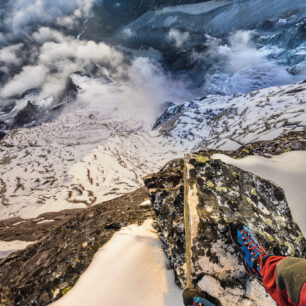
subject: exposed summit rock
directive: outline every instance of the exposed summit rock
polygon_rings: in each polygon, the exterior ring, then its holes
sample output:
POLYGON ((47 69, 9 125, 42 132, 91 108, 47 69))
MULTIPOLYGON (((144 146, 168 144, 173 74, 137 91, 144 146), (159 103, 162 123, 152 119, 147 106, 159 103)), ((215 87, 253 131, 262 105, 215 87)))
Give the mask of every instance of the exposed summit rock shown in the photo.
MULTIPOLYGON (((220 301, 222 305, 244 304, 259 305, 274 305, 272 299, 267 296, 263 288, 248 274, 243 265, 242 257, 231 241, 228 232, 229 224, 237 220, 247 225, 270 252, 276 255, 306 257, 306 241, 300 229, 293 219, 283 191, 280 187, 249 172, 210 158, 210 150, 199 154, 187 154, 184 159, 175 160, 169 163, 158 173, 145 177, 145 184, 150 192, 150 197, 160 228, 160 236, 165 245, 165 251, 174 269, 178 282, 182 287, 189 286, 197 286, 206 291, 220 301)), ((292 149, 292 142, 298 135, 289 134, 286 145, 283 137, 271 142, 255 143, 252 148, 263 155, 267 152, 273 153, 273 148, 278 147, 284 152, 287 147, 292 149)), ((230 152, 232 156, 254 153, 243 148, 235 152, 230 152)))
POLYGON ((215 296, 225 305, 230 302, 245 303, 249 300, 260 306, 262 300, 249 296, 247 290, 251 279, 241 264, 242 259, 225 232, 230 223, 237 220, 247 225, 269 251, 271 253, 277 255, 304 257, 306 253, 306 242, 299 228, 292 218, 283 190, 279 187, 268 181, 233 166, 225 164, 219 160, 212 160, 200 155, 187 155, 185 159, 185 215, 186 243, 187 283, 197 285, 205 290, 210 282, 214 283, 215 296))
POLYGON ((184 195, 183 176, 182 176, 184 164, 183 159, 178 159, 167 164, 158 174, 147 176, 144 180, 145 184, 149 191, 150 197, 154 211, 156 215, 160 231, 159 236, 164 245, 164 249, 173 269, 174 269, 177 283, 180 287, 183 287, 186 281, 185 277, 186 273, 185 260, 185 238, 184 215, 184 195))

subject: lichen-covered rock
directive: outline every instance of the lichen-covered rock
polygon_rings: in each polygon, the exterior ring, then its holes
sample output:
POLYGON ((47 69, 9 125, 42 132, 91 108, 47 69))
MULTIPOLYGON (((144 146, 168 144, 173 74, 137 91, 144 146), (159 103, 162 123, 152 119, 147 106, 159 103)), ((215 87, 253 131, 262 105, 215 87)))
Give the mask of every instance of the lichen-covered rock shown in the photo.
MULTIPOLYGON (((228 225, 235 220, 242 222, 248 226, 270 252, 277 255, 305 257, 306 253, 306 242, 298 226, 292 218, 283 190, 272 183, 253 174, 217 160, 210 159, 210 154, 187 154, 184 160, 177 160, 169 163, 158 173, 145 178, 145 184, 149 191, 150 197, 160 228, 160 235, 165 244, 165 250, 181 286, 198 286, 216 298, 224 305, 276 305, 266 293, 261 285, 247 273, 243 265, 243 260, 239 252, 234 246, 228 235, 228 225)), ((266 147, 273 147, 271 143, 266 143, 266 147)))
POLYGON ((293 131, 280 136, 276 138, 272 141, 271 140, 255 142, 241 146, 238 150, 229 153, 228 155, 234 158, 242 158, 246 156, 253 155, 258 155, 267 157, 271 157, 271 155, 276 155, 291 151, 306 150, 306 130, 301 131, 293 131))
POLYGON ((306 129, 301 131, 292 131, 278 137, 272 140, 260 141, 251 142, 251 143, 240 146, 237 150, 233 151, 229 151, 212 149, 203 149, 194 152, 197 154, 205 155, 209 157, 217 153, 225 154, 233 158, 238 159, 253 155, 262 156, 270 159, 272 155, 273 156, 292 151, 306 151, 306 129))
POLYGON ((150 175, 143 179, 149 191, 150 197, 153 208, 156 214, 160 232, 159 231, 159 236, 162 242, 163 242, 164 250, 175 273, 177 283, 180 287, 184 286, 186 273, 185 264, 185 239, 184 216, 184 189, 182 172, 183 174, 183 159, 178 159, 166 164, 164 168, 157 174, 150 175))
POLYGON ((224 163, 219 160, 212 160, 202 155, 185 155, 185 213, 187 280, 188 285, 196 285, 203 289, 208 290, 225 305, 251 302, 258 305, 262 304, 262 299, 255 296, 251 297, 249 293, 251 278, 246 272, 242 264, 242 258, 233 245, 227 233, 228 224, 237 220, 247 225, 269 251, 276 255, 293 256, 302 257, 306 255, 306 242, 299 228, 292 218, 283 190, 279 187, 251 173, 224 163))

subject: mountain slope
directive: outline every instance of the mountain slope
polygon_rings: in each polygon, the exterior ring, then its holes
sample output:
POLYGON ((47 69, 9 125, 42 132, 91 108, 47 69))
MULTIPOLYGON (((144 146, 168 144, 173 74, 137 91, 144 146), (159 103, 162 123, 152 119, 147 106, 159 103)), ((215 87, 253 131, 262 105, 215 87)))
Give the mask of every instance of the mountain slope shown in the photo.
POLYGON ((0 197, 1 203, 0 210, 2 219, 19 216, 26 218, 34 217, 45 212, 58 211, 68 208, 88 207, 97 203, 114 198, 142 186, 142 177, 158 170, 164 163, 189 151, 210 148, 232 150, 253 141, 272 139, 286 132, 304 130, 306 121, 305 107, 306 83, 265 89, 244 95, 232 96, 210 96, 182 104, 170 106, 157 121, 155 131, 146 130, 144 122, 124 121, 113 118, 105 119, 102 115, 85 112, 63 115, 59 119, 34 128, 12 130, 0 143, 0 162, 1 166, 0 197))

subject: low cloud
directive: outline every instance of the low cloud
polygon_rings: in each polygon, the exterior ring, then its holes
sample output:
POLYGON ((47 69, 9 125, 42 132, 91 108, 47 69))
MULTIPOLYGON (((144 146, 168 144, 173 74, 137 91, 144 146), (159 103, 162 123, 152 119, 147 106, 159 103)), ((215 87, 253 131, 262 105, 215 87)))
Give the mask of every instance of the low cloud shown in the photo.
POLYGON ((32 35, 32 39, 39 45, 33 59, 33 65, 24 67, 21 72, 17 74, 8 81, 0 92, 1 98, 9 98, 16 95, 21 95, 27 90, 33 88, 40 88, 40 99, 52 98, 56 99, 62 95, 66 87, 67 81, 72 74, 78 71, 82 73, 90 73, 90 70, 95 70, 93 76, 88 79, 78 97, 79 106, 98 110, 106 114, 111 114, 115 112, 117 116, 124 118, 133 118, 152 123, 159 112, 162 104, 169 99, 182 100, 186 98, 186 91, 183 82, 174 81, 162 68, 159 64, 145 57, 139 57, 127 59, 122 52, 104 43, 96 43, 92 41, 81 41, 69 36, 65 36, 59 32, 46 27, 42 27, 32 35))
MULTIPOLYGON (((76 76, 78 71, 82 75, 91 75, 83 82, 77 98, 78 103, 73 105, 100 111, 105 114, 114 114, 122 118, 131 118, 144 121, 151 125, 159 113, 162 104, 169 100, 181 101, 192 97, 186 89, 184 82, 176 81, 155 61, 147 57, 133 56, 117 49, 105 43, 98 43, 91 41, 82 41, 56 30, 48 25, 51 23, 70 28, 74 27, 75 22, 90 16, 93 1, 81 0, 64 1, 60 0, 51 1, 43 0, 10 0, 10 10, 6 16, 4 24, 9 33, 4 38, 9 40, 20 36, 23 42, 22 44, 14 44, 0 49, 0 60, 3 64, 3 72, 8 75, 0 89, 0 103, 5 104, 13 98, 21 95, 28 90, 35 88, 39 89, 38 102, 47 99, 56 104, 62 97, 71 76, 76 76)), ((169 36, 179 47, 189 38, 189 34, 174 30, 169 32, 169 36)))
POLYGON ((76 19, 85 18, 89 16, 91 12, 91 10, 94 0, 71 0, 67 1, 57 0, 10 0, 8 2, 6 14, 3 23, 4 28, 7 30, 6 39, 11 40, 22 36, 30 32, 36 25, 47 25, 53 23, 57 23, 61 25, 72 25, 76 19))
POLYGON ((117 116, 121 119, 131 119, 138 121, 146 122, 150 128, 159 114, 163 103, 171 99, 177 101, 181 101, 185 100, 188 94, 183 83, 173 80, 170 76, 166 74, 160 66, 147 58, 141 57, 134 59, 131 65, 125 66, 127 77, 124 81, 116 80, 110 83, 102 82, 98 79, 90 79, 86 80, 86 84, 79 96, 79 100, 82 105, 86 105, 86 109, 100 110, 105 116, 117 116))
POLYGON ((38 31, 33 34, 32 36, 35 41, 40 44, 44 44, 44 43, 53 41, 56 42, 64 42, 65 40, 64 35, 57 31, 49 28, 47 27, 41 27, 38 31))
POLYGON ((206 63, 209 59, 216 64, 214 66, 215 71, 207 76, 204 87, 204 91, 215 93, 216 92, 224 94, 245 93, 262 88, 273 86, 289 84, 292 80, 292 76, 287 72, 286 68, 281 66, 265 57, 266 55, 263 50, 257 49, 252 40, 253 31, 246 31, 240 30, 229 36, 228 44, 219 45, 213 45, 205 55, 206 63))
POLYGON ((23 44, 19 43, 20 44, 11 45, 4 48, 0 49, 0 61, 2 65, 16 65, 20 64, 21 60, 18 56, 17 54, 17 50, 18 51, 22 48, 23 44))
POLYGON ((23 93, 29 89, 36 88, 40 87, 43 83, 46 77, 47 73, 47 69, 42 66, 27 66, 22 69, 21 73, 13 77, 4 87, 1 92, 1 97, 6 98, 23 93))
POLYGON ((171 28, 168 34, 168 40, 174 43, 175 43, 176 47, 181 47, 188 40, 190 36, 188 32, 183 32, 179 30, 171 28))

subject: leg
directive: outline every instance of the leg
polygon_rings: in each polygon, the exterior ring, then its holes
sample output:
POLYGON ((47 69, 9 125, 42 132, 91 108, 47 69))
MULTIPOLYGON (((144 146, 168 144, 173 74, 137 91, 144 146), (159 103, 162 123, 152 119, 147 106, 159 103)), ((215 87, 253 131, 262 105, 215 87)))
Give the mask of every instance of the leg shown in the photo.
POLYGON ((263 277, 263 284, 266 290, 280 306, 291 305, 306 305, 306 259, 296 258, 290 257, 270 256, 261 268, 261 273, 263 277))
POLYGON ((256 239, 249 229, 244 225, 240 223, 232 223, 229 229, 230 236, 242 254, 248 272, 262 282, 266 290, 280 306, 291 305, 306 306, 306 259, 289 257, 283 257, 270 255, 267 251, 256 239))

